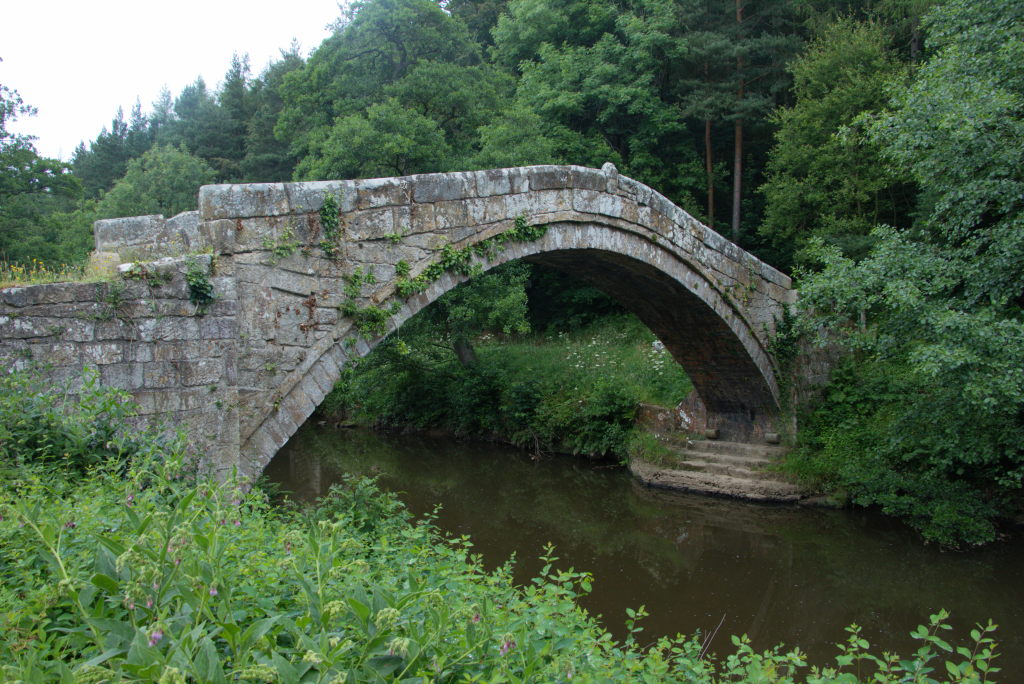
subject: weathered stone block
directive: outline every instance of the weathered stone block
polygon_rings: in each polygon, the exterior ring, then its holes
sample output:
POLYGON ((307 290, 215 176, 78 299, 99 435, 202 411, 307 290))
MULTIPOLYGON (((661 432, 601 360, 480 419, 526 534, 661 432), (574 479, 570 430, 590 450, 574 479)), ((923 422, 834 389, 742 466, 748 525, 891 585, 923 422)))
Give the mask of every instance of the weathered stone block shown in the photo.
POLYGON ((409 178, 380 178, 361 180, 357 181, 356 188, 356 201, 355 208, 359 210, 406 204, 411 202, 411 191, 409 178))
POLYGON ((100 367, 100 380, 103 385, 128 390, 136 390, 144 386, 143 364, 135 363, 118 363, 100 367))
POLYGON ((176 362, 152 362, 143 365, 143 369, 144 387, 152 389, 180 387, 180 379, 176 362))
POLYGON ((223 360, 218 359, 200 359, 202 360, 184 361, 178 363, 181 382, 183 386, 213 385, 223 380, 224 370, 223 360))
POLYGON ((346 233, 354 240, 377 239, 396 232, 394 223, 393 212, 391 208, 382 208, 354 212, 350 217, 346 233))
POLYGON ((291 206, 285 184, 279 183, 257 183, 241 185, 206 185, 199 190, 199 206, 200 220, 205 221, 228 218, 247 218, 255 216, 276 216, 289 213, 291 206))
POLYGON ((299 214, 319 211, 327 194, 332 194, 336 199, 342 212, 352 212, 356 207, 357 192, 356 188, 360 181, 344 180, 340 181, 316 181, 285 184, 290 203, 290 213, 299 214))
POLYGON ((80 346, 83 361, 92 365, 104 365, 118 363, 124 360, 124 343, 94 343, 92 344, 84 344, 80 346))
POLYGON ((529 180, 529 188, 531 192, 533 191, 551 189, 558 189, 570 187, 570 176, 572 172, 571 167, 546 165, 544 166, 533 166, 526 169, 527 176, 529 180))
POLYGON ((413 200, 418 203, 431 203, 440 201, 465 199, 476 195, 475 180, 474 174, 468 173, 452 173, 450 174, 424 174, 410 177, 413 190, 413 200))
POLYGON ((510 194, 513 190, 512 178, 510 176, 509 169, 493 169, 495 170, 477 171, 473 173, 478 197, 488 197, 496 195, 510 194))

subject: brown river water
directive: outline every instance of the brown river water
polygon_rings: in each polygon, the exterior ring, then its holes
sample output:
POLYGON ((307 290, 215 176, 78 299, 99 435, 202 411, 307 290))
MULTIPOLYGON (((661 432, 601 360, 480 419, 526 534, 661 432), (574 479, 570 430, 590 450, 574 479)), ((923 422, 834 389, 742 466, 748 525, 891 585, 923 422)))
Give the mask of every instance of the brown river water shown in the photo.
POLYGON ((953 640, 967 642, 969 628, 990 618, 998 624, 1000 681, 1024 681, 1024 539, 1021 535, 973 552, 947 552, 924 544, 912 530, 870 511, 833 510, 758 504, 652 489, 639 484, 622 468, 567 456, 550 456, 535 461, 521 451, 496 444, 331 428, 306 424, 268 465, 266 477, 301 500, 315 499, 347 473, 377 476, 381 488, 396 492, 415 516, 427 515, 440 505, 435 524, 445 535, 468 535, 489 567, 516 556, 516 580, 525 583, 541 569, 538 558, 547 542, 554 543, 560 566, 590 571, 595 577, 593 591, 581 603, 616 636, 623 636, 626 607, 647 606, 641 641, 678 633, 713 632, 720 624, 711 651, 729 652, 731 634, 748 633, 756 648, 797 644, 817 664, 831 663, 846 625, 857 622, 876 653, 886 649, 908 655, 919 646, 908 632, 942 607, 952 614, 953 640))

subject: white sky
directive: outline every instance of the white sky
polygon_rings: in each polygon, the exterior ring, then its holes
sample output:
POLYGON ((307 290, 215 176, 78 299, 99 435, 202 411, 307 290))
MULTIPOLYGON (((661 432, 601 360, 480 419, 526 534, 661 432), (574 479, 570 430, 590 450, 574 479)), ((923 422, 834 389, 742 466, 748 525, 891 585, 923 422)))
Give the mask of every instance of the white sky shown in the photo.
POLYGON ((79 142, 89 143, 114 117, 119 106, 124 108, 126 120, 137 97, 147 113, 165 85, 174 96, 201 75, 211 89, 218 85, 229 68, 233 52, 248 53, 253 74, 257 75, 296 38, 305 56, 329 35, 326 26, 342 14, 335 0, 1 0, 0 31, 0 83, 20 92, 25 103, 37 107, 38 115, 19 119, 9 128, 21 133, 37 136, 36 145, 41 155, 69 159, 79 142))

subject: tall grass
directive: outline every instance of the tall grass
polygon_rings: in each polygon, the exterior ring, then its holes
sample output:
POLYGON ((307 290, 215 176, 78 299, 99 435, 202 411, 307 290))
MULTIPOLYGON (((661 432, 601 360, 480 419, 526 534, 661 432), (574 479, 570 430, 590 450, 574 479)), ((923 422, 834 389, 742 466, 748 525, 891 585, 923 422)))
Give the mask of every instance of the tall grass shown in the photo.
POLYGON ((62 264, 58 265, 49 264, 37 259, 33 259, 28 263, 9 262, 5 260, 0 260, 0 289, 10 287, 61 282, 73 282, 85 280, 87 276, 87 266, 62 264))
POLYGON ((692 390, 692 385, 683 370, 650 331, 636 317, 624 315, 603 318, 579 330, 533 335, 517 339, 500 340, 492 336, 485 336, 481 341, 479 352, 482 359, 502 365, 521 376, 548 378, 555 384, 575 392, 582 392, 601 383, 607 383, 622 388, 637 401, 670 407, 679 403, 692 390))

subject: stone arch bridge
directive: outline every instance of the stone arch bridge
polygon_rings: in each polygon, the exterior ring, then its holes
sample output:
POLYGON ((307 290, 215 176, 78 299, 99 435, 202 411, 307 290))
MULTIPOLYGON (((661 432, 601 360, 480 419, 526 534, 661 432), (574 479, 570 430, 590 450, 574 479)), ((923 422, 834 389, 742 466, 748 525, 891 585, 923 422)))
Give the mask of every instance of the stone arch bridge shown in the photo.
POLYGON ((321 402, 349 360, 367 354, 384 336, 464 279, 466 260, 484 270, 517 258, 550 265, 579 276, 615 296, 647 324, 691 377, 696 391, 687 414, 692 429, 718 428, 725 438, 752 442, 779 428, 780 373, 767 348, 777 320, 795 297, 789 278, 718 235, 652 189, 622 175, 609 163, 601 170, 572 166, 544 166, 366 180, 205 186, 199 192, 199 210, 167 219, 156 215, 96 222, 94 260, 120 264, 118 276, 99 283, 41 285, 0 291, 0 360, 9 367, 43 360, 54 380, 77 381, 83 365, 97 366, 102 382, 131 391, 146 420, 183 426, 214 468, 256 475, 321 402), (339 222, 332 221, 329 196, 339 206, 339 222))

